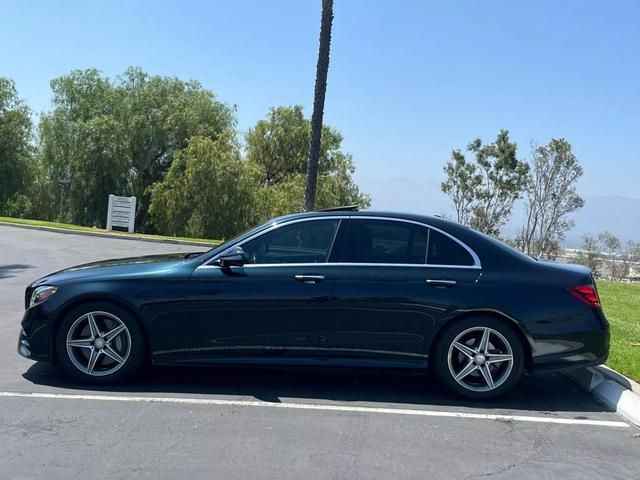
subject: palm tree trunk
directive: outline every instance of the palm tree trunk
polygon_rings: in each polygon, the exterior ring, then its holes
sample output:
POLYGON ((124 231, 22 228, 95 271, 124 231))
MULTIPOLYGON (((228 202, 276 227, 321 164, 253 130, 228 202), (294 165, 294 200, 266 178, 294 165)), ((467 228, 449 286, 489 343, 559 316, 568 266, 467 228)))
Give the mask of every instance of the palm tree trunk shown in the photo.
POLYGON ((329 65, 331 34, 333 15, 333 0, 322 0, 322 13, 317 66, 315 85, 313 111, 311 122, 311 134, 308 159, 307 180, 305 191, 304 207, 305 211, 313 210, 315 206, 317 180, 321 141, 321 137, 328 69, 329 65))

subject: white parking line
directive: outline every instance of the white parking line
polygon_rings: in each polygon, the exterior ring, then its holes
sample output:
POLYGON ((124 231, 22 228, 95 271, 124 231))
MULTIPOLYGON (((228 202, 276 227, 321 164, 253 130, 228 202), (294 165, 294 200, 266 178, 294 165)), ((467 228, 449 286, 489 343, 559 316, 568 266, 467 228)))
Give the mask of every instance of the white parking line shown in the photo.
POLYGON ((0 392, 0 397, 79 400, 127 402, 169 403, 197 405, 232 406, 277 408, 328 411, 353 412, 380 414, 412 415, 416 416, 439 417, 525 422, 596 426, 607 427, 630 427, 627 423, 619 421, 610 421, 530 416, 470 413, 398 408, 384 408, 342 405, 295 403, 278 403, 259 401, 211 399, 202 398, 166 397, 77 394, 6 392, 0 392))

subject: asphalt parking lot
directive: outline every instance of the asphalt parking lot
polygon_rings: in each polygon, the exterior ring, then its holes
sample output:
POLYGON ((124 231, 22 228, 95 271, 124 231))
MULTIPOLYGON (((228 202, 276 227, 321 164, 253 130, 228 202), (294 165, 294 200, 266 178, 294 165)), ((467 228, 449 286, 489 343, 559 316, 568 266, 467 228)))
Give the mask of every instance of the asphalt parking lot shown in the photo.
POLYGON ((246 368, 184 369, 154 368, 133 384, 117 388, 88 390, 69 383, 56 368, 26 360, 16 354, 16 344, 23 307, 23 288, 34 279, 61 268, 100 259, 179 251, 198 251, 198 247, 90 237, 0 226, 0 467, 0 479, 142 478, 313 479, 565 478, 640 478, 640 431, 608 410, 561 375, 525 378, 517 392, 502 400, 485 404, 462 401, 444 392, 425 375, 403 372, 253 369, 246 368))

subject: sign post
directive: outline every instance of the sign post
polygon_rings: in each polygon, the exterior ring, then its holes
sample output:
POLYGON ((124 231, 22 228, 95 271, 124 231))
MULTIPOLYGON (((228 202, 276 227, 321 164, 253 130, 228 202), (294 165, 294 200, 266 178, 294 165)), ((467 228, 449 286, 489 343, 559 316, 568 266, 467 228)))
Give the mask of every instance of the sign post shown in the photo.
POLYGON ((106 231, 112 231, 114 227, 127 228, 129 233, 133 233, 134 229, 136 205, 136 197, 122 197, 111 194, 109 196, 107 220, 106 231))

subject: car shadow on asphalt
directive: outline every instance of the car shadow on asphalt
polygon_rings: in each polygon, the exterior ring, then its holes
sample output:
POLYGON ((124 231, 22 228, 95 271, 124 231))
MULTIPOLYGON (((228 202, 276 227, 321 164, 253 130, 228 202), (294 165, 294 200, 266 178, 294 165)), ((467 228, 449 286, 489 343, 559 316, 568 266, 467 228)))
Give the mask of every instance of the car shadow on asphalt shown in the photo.
POLYGON ((6 265, 0 265, 0 279, 13 277, 17 275, 18 271, 26 269, 34 268, 34 265, 20 264, 10 264, 6 265))
POLYGON ((476 408, 482 410, 535 412, 553 416, 565 412, 573 414, 573 418, 587 418, 586 413, 600 413, 609 411, 562 374, 551 374, 543 376, 526 375, 515 391, 497 400, 479 402, 467 400, 445 391, 431 375, 404 370, 342 369, 323 369, 305 367, 285 368, 214 367, 200 368, 156 367, 150 368, 140 377, 130 383, 121 386, 97 387, 74 383, 64 376, 60 368, 39 361, 30 367, 22 376, 33 384, 67 390, 119 393, 130 395, 141 394, 170 395, 174 394, 207 395, 222 395, 234 398, 249 397, 268 402, 320 401, 353 402, 380 404, 390 404, 400 407, 417 406, 421 408, 442 407, 476 408))

